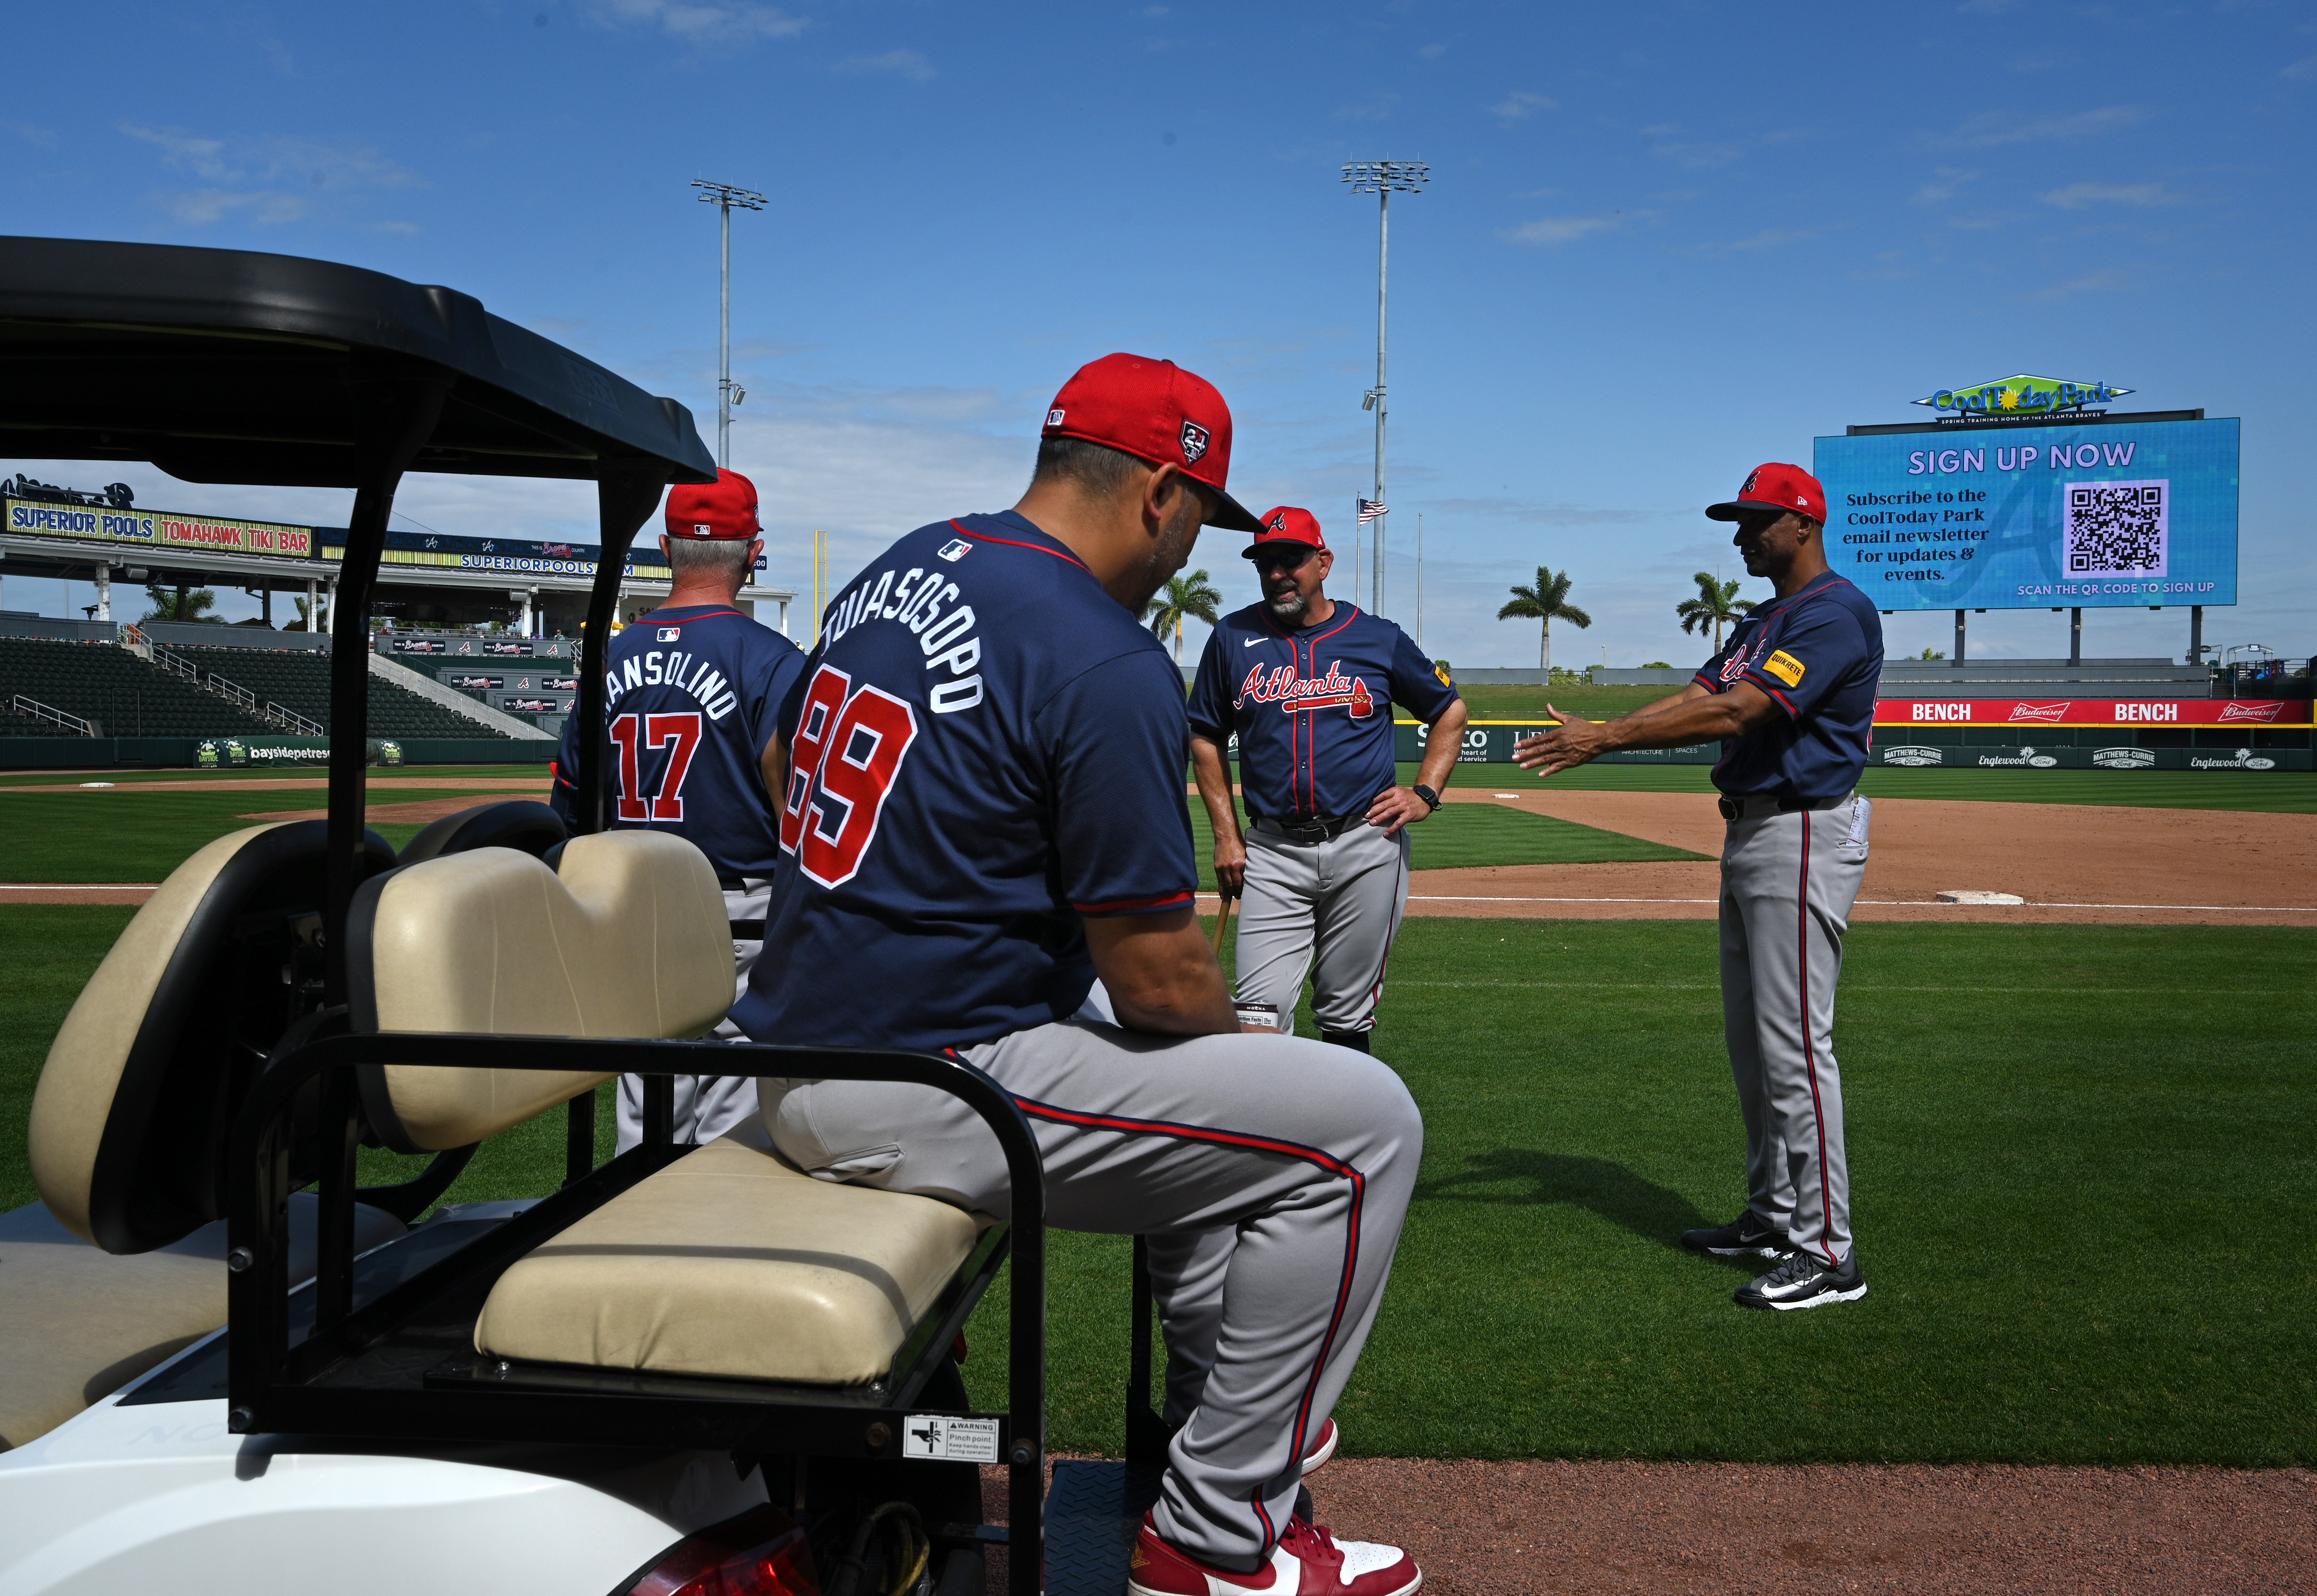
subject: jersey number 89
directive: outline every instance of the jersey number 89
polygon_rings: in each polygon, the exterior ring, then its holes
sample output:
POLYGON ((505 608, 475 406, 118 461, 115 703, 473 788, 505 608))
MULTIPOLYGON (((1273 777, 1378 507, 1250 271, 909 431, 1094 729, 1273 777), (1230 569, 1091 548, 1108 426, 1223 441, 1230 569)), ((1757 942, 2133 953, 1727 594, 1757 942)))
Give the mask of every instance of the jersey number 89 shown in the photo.
POLYGON ((854 876, 875 833, 881 808, 919 729, 911 705, 869 684, 853 690, 847 674, 824 663, 806 690, 792 743, 791 771, 781 816, 780 846, 797 856, 802 874, 825 888, 835 888, 854 876))

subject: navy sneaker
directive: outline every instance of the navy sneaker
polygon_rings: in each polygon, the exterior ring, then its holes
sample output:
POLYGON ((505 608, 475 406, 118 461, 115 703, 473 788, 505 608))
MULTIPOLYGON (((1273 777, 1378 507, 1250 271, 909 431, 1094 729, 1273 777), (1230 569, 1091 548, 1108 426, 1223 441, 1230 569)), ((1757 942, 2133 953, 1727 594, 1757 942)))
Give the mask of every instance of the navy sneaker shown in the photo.
POLYGON ((1752 1256, 1782 1260, 1793 1251, 1786 1231, 1771 1226, 1748 1211, 1737 1220, 1719 1227, 1686 1231, 1679 1238, 1681 1247, 1693 1252, 1721 1257, 1752 1256))
POLYGON ((1735 1293, 1733 1299, 1740 1307, 1785 1311, 1804 1309, 1862 1298, 1867 1292, 1854 1253, 1837 1267, 1829 1267, 1823 1260, 1799 1251, 1767 1273, 1735 1293))

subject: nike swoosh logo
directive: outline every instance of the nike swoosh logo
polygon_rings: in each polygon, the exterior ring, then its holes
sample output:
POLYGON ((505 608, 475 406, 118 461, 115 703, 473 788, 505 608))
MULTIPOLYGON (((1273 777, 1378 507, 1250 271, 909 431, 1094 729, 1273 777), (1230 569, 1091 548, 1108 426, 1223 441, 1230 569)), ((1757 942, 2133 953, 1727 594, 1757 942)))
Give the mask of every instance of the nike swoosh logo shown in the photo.
POLYGON ((1255 646, 1264 640, 1258 638, 1250 638, 1243 641, 1242 647, 1251 647, 1255 646))

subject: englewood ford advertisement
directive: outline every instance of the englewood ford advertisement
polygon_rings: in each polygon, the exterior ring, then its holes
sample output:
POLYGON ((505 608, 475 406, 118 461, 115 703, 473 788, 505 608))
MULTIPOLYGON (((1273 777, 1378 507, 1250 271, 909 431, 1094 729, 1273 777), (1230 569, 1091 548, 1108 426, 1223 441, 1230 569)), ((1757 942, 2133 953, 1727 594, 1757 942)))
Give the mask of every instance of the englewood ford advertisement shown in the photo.
POLYGON ((4 524, 7 531, 169 549, 208 550, 299 558, 311 558, 315 549, 313 528, 161 511, 114 509, 7 498, 4 524))
POLYGON ((2004 699, 1937 700, 1878 700, 1874 716, 1876 727, 1990 727, 1993 726, 2143 727, 2311 727, 2312 703, 2302 701, 2223 699, 2180 700, 2139 700, 2004 699))
POLYGON ((1918 429, 1815 439, 1814 470, 1827 491, 1826 552, 1830 566, 1886 611, 2234 605, 2237 601, 2239 421, 2229 418, 1918 429))

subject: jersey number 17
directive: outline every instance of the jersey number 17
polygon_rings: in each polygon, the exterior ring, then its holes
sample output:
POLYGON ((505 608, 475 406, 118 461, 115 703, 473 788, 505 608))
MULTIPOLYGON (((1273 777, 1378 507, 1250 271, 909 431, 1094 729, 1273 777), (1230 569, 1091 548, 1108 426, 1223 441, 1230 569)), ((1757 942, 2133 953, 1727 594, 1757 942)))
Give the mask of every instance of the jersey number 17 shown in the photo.
POLYGON ((818 670, 804 695, 791 750, 791 770, 781 814, 780 842, 783 850, 796 855, 803 874, 826 888, 836 888, 856 874, 876 831, 881 811, 919 729, 913 707, 871 684, 854 689, 847 674, 824 663, 818 670))

